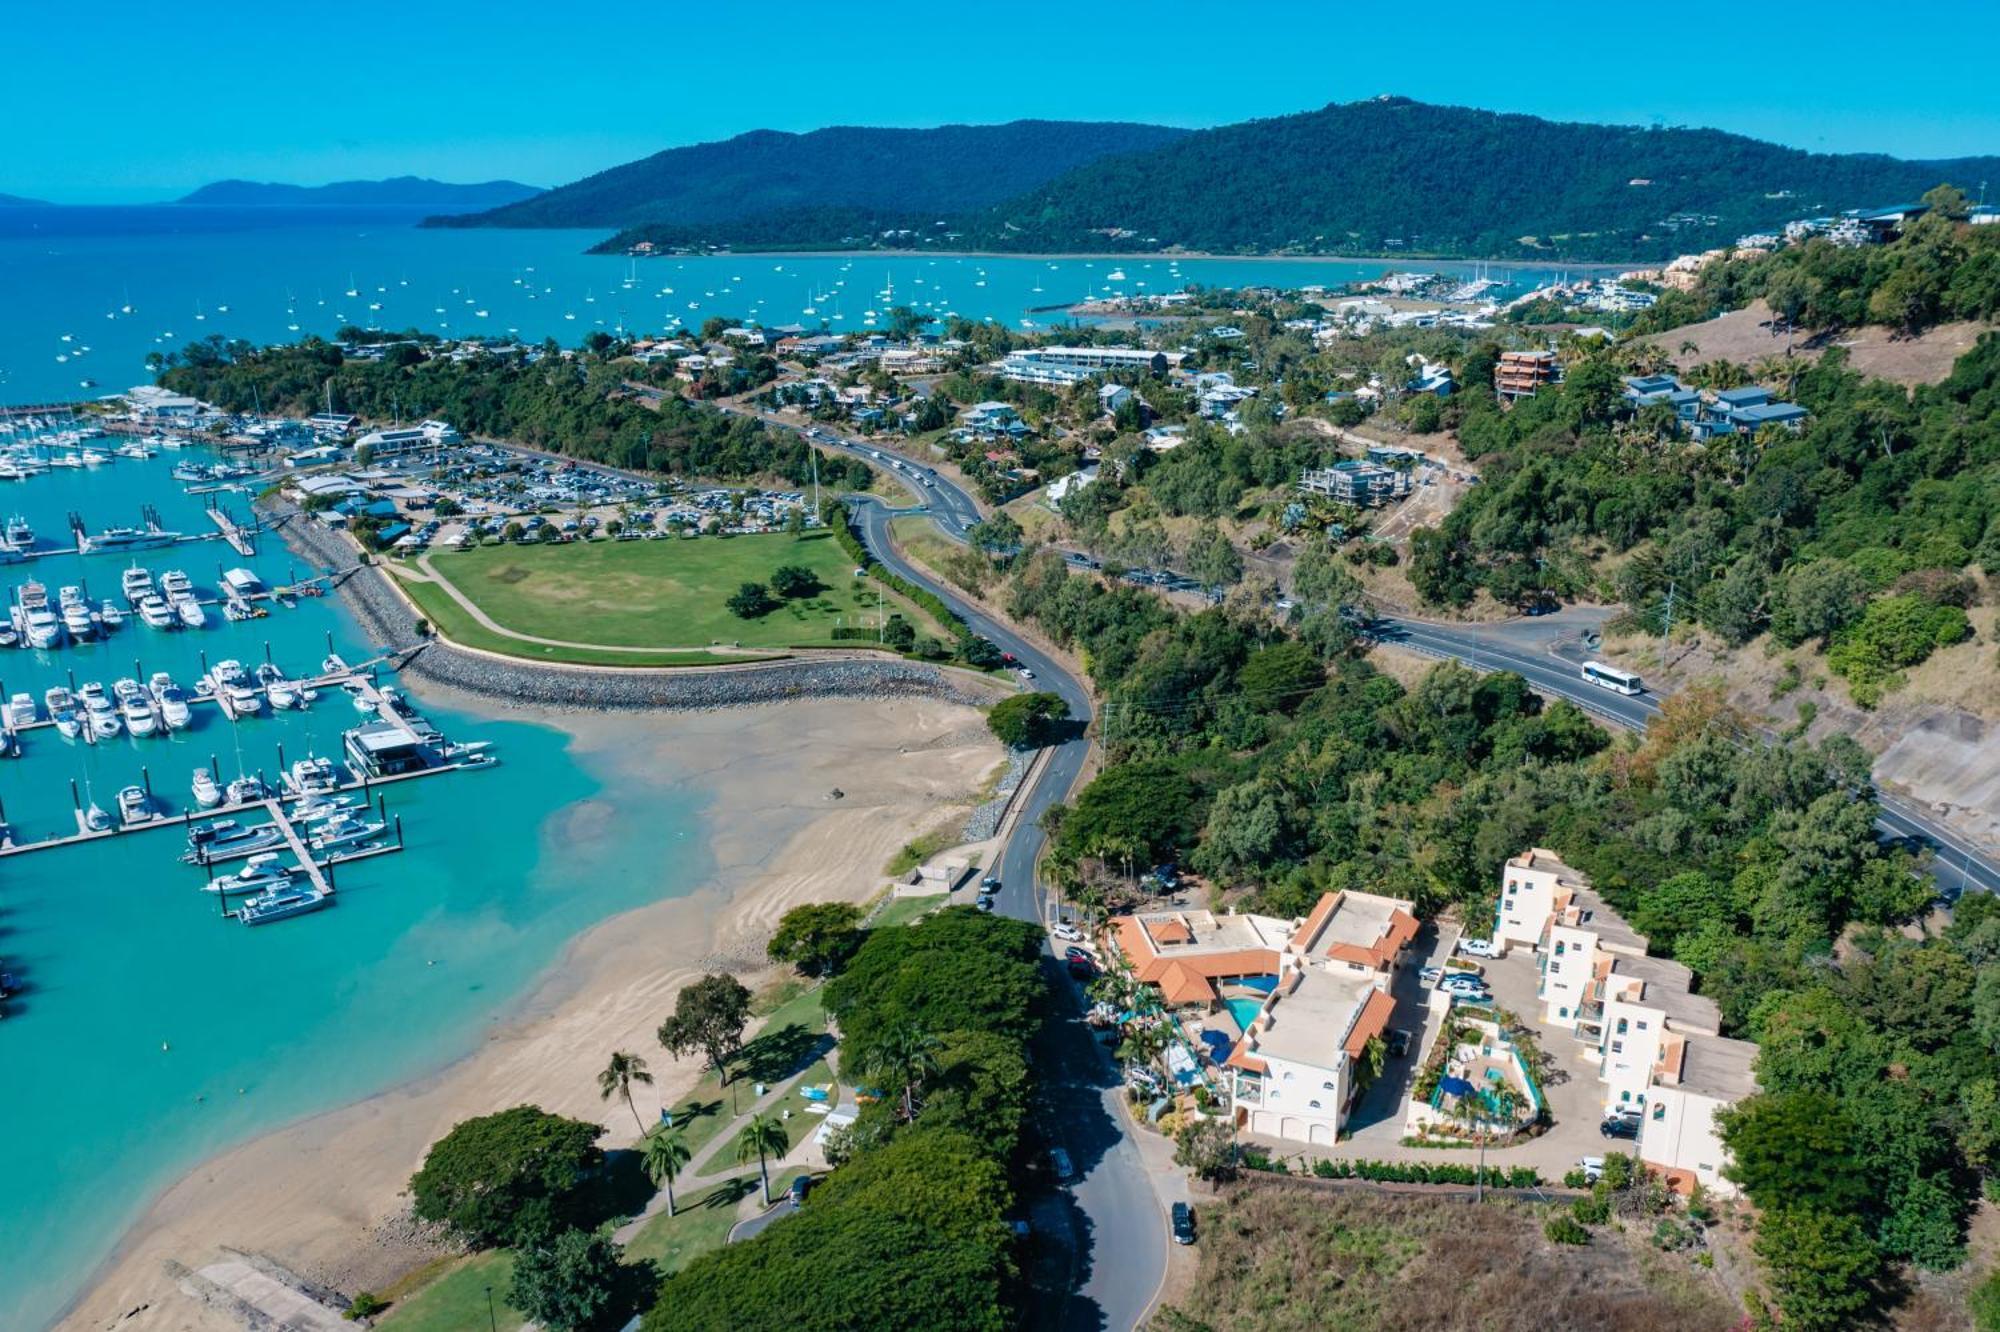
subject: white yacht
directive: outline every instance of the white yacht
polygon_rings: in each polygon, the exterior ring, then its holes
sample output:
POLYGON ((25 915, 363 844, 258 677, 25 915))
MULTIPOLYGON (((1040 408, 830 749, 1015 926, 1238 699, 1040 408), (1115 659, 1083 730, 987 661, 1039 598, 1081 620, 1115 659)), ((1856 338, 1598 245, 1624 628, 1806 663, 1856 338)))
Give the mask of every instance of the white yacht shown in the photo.
POLYGON ((135 565, 126 569, 121 576, 121 590, 130 605, 136 607, 141 600, 154 591, 152 575, 148 569, 135 565))
POLYGON ((210 809, 221 803, 223 797, 221 789, 208 769, 204 768, 196 768, 193 773, 191 786, 192 794, 199 808, 210 809))
POLYGON ((202 628, 206 622, 205 612, 197 600, 191 594, 174 598, 171 604, 182 625, 189 628, 202 628))
POLYGON ((130 825, 148 821, 156 817, 155 802, 142 786, 130 785, 118 791, 117 802, 121 824, 130 825))
POLYGON ((102 601, 98 611, 98 619, 102 628, 107 630, 121 626, 124 619, 124 611, 108 598, 102 601))
MULTIPOLYGON (((273 823, 246 827, 231 818, 193 826, 188 833, 188 850, 181 856, 184 862, 194 864, 211 864, 249 857, 253 864, 259 859, 276 859, 275 849, 284 843, 282 831, 273 823)), ((206 891, 219 891, 213 884, 206 891)))
POLYGON ((192 712, 187 695, 165 672, 154 673, 149 683, 150 691, 159 710, 162 722, 171 730, 185 729, 191 725, 192 712))
POLYGON ((172 600, 182 595, 191 594, 193 590, 191 579, 183 570, 168 570, 161 574, 158 583, 159 591, 163 597, 172 600))
POLYGON ((123 727, 115 705, 100 682, 89 682, 79 687, 77 695, 91 733, 95 738, 104 739, 116 736, 123 727))
POLYGON ((63 632, 63 624, 49 604, 46 587, 30 579, 18 589, 13 617, 17 628, 30 647, 41 649, 53 648, 60 643, 63 632))
POLYGON ((75 739, 81 734, 81 722, 75 698, 69 689, 56 684, 45 691, 44 702, 53 723, 60 734, 66 739, 75 739))
POLYGON ((337 789, 340 783, 340 774, 333 761, 325 757, 313 756, 293 762, 287 775, 289 786, 301 796, 322 796, 337 789))
POLYGON ((8 728, 18 730, 36 720, 38 715, 37 705, 32 693, 18 692, 11 696, 5 708, 5 723, 8 728))
POLYGON ((204 886, 204 891, 219 893, 260 892, 269 889, 289 886, 295 876, 301 873, 295 868, 279 864, 280 854, 274 851, 264 851, 250 856, 244 868, 235 874, 218 877, 204 886))
POLYGON ((328 821, 308 838, 308 844, 315 851, 327 851, 364 842, 383 834, 387 826, 383 821, 364 819, 350 815, 341 815, 328 821))
POLYGON ((142 738, 160 732, 160 718, 147 691, 134 680, 127 678, 116 681, 114 688, 119 710, 127 728, 133 736, 142 738))
POLYGON ((256 669, 255 678, 265 692, 272 707, 281 710, 299 706, 300 700, 297 686, 286 678, 281 669, 274 664, 267 662, 256 669))
POLYGON ((175 627, 180 623, 176 611, 155 593, 148 593, 141 598, 138 608, 140 616, 147 625, 155 628, 166 629, 175 627))
POLYGON ((228 783, 225 796, 230 804, 238 804, 252 802, 264 799, 272 794, 265 783, 259 777, 242 775, 228 783))
POLYGON ((332 905, 333 895, 329 889, 301 886, 285 886, 267 889, 244 901, 234 914, 239 921, 247 926, 255 926, 314 912, 332 905))
POLYGON ((65 629, 72 638, 80 642, 94 637, 96 627, 87 604, 79 587, 72 585, 61 588, 59 596, 59 608, 65 629))
POLYGON ((289 816, 295 825, 308 825, 339 817, 352 817, 366 810, 356 808, 353 796, 328 797, 320 795, 307 797, 296 803, 289 816))

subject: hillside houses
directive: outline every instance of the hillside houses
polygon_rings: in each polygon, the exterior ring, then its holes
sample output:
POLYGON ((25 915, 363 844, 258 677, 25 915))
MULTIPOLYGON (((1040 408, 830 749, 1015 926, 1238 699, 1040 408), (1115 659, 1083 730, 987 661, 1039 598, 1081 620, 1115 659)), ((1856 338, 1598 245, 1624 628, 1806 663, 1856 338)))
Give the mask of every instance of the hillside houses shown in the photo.
POLYGON ((1669 407, 1683 430, 1698 443, 1738 432, 1753 435, 1765 426, 1777 425, 1795 433, 1801 429, 1809 414, 1802 406, 1778 400, 1769 390, 1755 386, 1700 393, 1672 375, 1625 376, 1623 398, 1633 412, 1652 406, 1669 407))

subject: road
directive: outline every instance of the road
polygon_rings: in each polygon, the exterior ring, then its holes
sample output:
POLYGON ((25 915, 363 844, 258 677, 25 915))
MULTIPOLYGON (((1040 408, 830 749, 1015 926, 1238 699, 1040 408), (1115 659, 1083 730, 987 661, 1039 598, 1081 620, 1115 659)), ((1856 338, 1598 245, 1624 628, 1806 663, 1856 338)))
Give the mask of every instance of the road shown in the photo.
MULTIPOLYGON (((1455 659, 1479 669, 1504 669, 1519 673, 1537 692, 1571 700, 1598 717, 1640 731, 1659 710, 1659 701, 1650 693, 1626 696, 1583 681, 1577 663, 1549 653, 1536 653, 1517 644, 1498 640, 1492 631, 1395 617, 1378 617, 1378 636, 1428 655, 1455 659)), ((1885 836, 1926 845, 1934 852, 1930 870, 1948 899, 1968 890, 2000 892, 2000 868, 1904 798, 1875 789, 1880 814, 1876 826, 1885 836)))
MULTIPOLYGON (((1149 1311, 1166 1272, 1167 1212, 1125 1127, 1122 1082, 1114 1062, 1083 1023, 1074 988, 1052 955, 1044 961, 1058 1002, 1037 1054, 1047 1111, 1042 1128, 1069 1152, 1079 1176, 1067 1192, 1073 1202, 1072 1226, 1079 1238, 1078 1283, 1055 1325, 1065 1328, 1122 1332, 1137 1325, 1149 1311)), ((1039 821, 1044 811, 1065 799, 1076 783, 1090 746, 1084 731, 1092 715, 1091 697, 1082 683, 1010 627, 959 598, 952 589, 915 568, 889 542, 888 522, 900 513, 869 497, 854 504, 865 545, 890 571, 934 592, 980 633, 1034 672, 1033 686, 1059 694, 1069 706, 1075 734, 1051 748, 992 871, 1002 880, 995 910, 1015 918, 1042 922, 1044 900, 1035 871, 1046 841, 1039 821)))

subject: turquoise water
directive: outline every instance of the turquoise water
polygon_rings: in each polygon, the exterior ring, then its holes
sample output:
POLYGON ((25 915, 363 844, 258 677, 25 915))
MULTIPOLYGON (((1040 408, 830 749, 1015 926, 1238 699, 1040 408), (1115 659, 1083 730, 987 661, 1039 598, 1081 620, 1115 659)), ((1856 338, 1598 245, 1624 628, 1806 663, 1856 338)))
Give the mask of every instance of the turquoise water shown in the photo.
MULTIPOLYGON (((145 379, 144 356, 214 333, 265 343, 332 331, 345 324, 578 342, 592 330, 657 331, 719 315, 859 331, 892 303, 1023 326, 1045 326, 1063 317, 1043 309, 1100 294, 1176 291, 1193 282, 1209 286, 1341 284, 1397 267, 1466 272, 1470 265, 1408 261, 1085 259, 881 256, 731 256, 640 260, 583 254, 604 233, 572 231, 421 230, 395 218, 165 208, 0 210, 0 286, 8 301, 0 327, 0 402, 54 401, 121 389, 145 379)), ((1552 270, 1521 267, 1493 271, 1523 290, 1556 276, 1552 270)))
POLYGON ((1244 998, 1225 998, 1222 1003, 1235 1019, 1240 1030, 1247 1031, 1251 1023, 1261 1011, 1263 1005, 1261 1000, 1244 998))
MULTIPOLYGON (((449 736, 494 740, 501 765, 386 787, 387 808, 403 817, 407 851, 339 869, 340 898, 333 910, 255 930, 219 918, 198 871, 177 863, 180 835, 162 830, 0 860, 0 952, 29 988, 0 1025, 0 1235, 0 1325, 41 1327, 71 1298, 153 1193, 205 1156, 286 1122, 369 1095, 461 1056, 574 935, 607 916, 691 888, 710 873, 696 792, 608 784, 570 758, 558 731, 425 708, 449 736)), ((227 777, 237 765, 275 771, 278 753, 337 752, 340 732, 358 720, 345 695, 330 690, 310 711, 231 724, 210 706, 196 709, 196 727, 175 736, 81 746, 44 727, 24 737, 25 756, 0 764, 0 799, 23 840, 72 829, 70 781, 89 782, 100 803, 149 768, 157 793, 184 808, 191 768, 215 756, 227 777)), ((73 672, 80 681, 166 668, 187 684, 202 658, 261 660, 265 649, 294 676, 312 670, 331 640, 353 662, 371 650, 330 598, 258 621, 167 633, 130 620, 104 646, 0 653, 0 688, 36 693, 73 672)), ((92 473, 52 473, 0 491, 0 506, 55 534, 67 509, 82 506, 93 527, 132 519, 141 500, 154 501, 169 526, 198 531, 199 504, 166 478, 169 454, 147 464, 124 460, 92 473)), ((248 562, 216 542, 138 555, 151 569, 181 567, 211 590, 218 561, 282 579, 291 557, 272 539, 248 562)), ((33 575, 53 586, 86 576, 94 594, 116 596, 119 558, 68 558, 0 568, 0 586, 33 575)))

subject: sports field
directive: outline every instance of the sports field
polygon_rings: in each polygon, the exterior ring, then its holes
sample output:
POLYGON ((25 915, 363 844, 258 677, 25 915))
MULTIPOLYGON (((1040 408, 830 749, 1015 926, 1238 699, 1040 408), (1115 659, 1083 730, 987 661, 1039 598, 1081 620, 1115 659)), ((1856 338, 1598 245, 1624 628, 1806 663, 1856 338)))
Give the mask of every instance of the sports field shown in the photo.
MULTIPOLYGON (((494 546, 433 554, 425 566, 467 596, 493 624, 483 626, 436 585, 406 579, 403 584, 449 637, 470 639, 472 645, 529 657, 638 665, 663 664, 640 654, 581 650, 633 648, 664 652, 720 648, 770 649, 831 644, 836 626, 876 627, 880 613, 901 613, 921 632, 940 632, 930 618, 888 593, 878 606, 879 583, 859 577, 831 534, 822 533, 494 546), (724 603, 745 582, 769 583, 774 571, 788 564, 810 569, 822 586, 814 595, 789 599, 762 616, 746 620, 731 613, 724 603), (541 639, 575 646, 567 652, 525 639, 541 639)), ((687 664, 714 660, 688 654, 687 664)))

